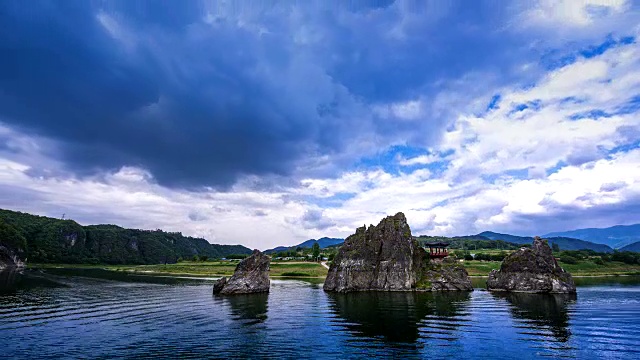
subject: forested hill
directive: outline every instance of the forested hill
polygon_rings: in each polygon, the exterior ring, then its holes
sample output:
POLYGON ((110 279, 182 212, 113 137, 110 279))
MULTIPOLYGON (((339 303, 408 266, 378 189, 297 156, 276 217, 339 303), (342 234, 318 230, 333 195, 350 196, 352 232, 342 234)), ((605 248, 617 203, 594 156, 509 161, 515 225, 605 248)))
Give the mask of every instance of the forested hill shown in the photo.
MULTIPOLYGON (((252 250, 241 245, 214 245, 201 238, 186 237, 179 233, 166 232, 159 230, 154 231, 123 228, 115 225, 98 225, 82 226, 72 220, 63 220, 0 209, 0 220, 7 226, 16 231, 26 240, 26 247, 23 252, 29 262, 56 263, 152 264, 171 262, 176 262, 178 258, 193 258, 194 255, 212 258, 219 258, 235 254, 250 254, 252 250)), ((0 239, 1 244, 5 239, 0 239)))
POLYGON ((640 241, 628 245, 620 249, 620 251, 627 251, 640 252, 640 241))

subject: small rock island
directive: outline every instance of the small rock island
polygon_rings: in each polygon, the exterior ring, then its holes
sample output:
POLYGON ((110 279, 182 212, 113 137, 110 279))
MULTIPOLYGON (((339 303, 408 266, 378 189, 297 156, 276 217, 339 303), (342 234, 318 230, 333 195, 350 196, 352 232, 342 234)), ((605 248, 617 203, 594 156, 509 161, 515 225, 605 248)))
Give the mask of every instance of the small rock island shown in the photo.
POLYGON ((576 287, 571 275, 559 266, 546 240, 536 236, 533 243, 532 248, 522 248, 506 257, 502 263, 500 270, 492 270, 487 281, 487 289, 491 291, 501 291, 543 293, 576 293, 576 287))
POLYGON ((412 237, 411 230, 403 213, 399 213, 385 218, 376 226, 358 228, 355 233, 346 239, 331 265, 324 284, 324 290, 334 292, 373 291, 428 291, 459 290, 472 291, 473 287, 465 269, 454 261, 446 260, 430 260, 428 254, 412 237))
POLYGON ((225 295, 236 294, 244 294, 269 292, 270 284, 269 276, 270 262, 270 257, 264 254, 258 250, 254 250, 250 256, 242 260, 237 266, 233 275, 228 279, 224 277, 217 281, 213 287, 213 293, 225 295))

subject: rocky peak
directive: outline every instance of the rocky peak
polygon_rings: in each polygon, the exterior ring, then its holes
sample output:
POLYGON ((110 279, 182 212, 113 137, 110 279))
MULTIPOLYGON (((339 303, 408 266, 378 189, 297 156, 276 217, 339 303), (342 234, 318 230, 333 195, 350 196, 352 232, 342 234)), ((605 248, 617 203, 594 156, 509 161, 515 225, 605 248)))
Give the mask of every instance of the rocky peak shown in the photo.
MULTIPOLYGON (((448 276, 440 276, 443 272, 432 269, 425 251, 415 241, 412 236, 411 231, 404 214, 400 212, 395 215, 384 217, 377 226, 362 227, 357 228, 355 233, 347 238, 331 265, 324 286, 324 290, 342 292, 371 290, 386 291, 408 291, 420 289, 425 290, 444 290, 455 289, 442 284, 452 278, 448 276)), ((472 288, 470 283, 466 284, 463 288, 468 289, 472 288)))
POLYGON ((512 253, 504 259, 499 270, 494 270, 490 273, 487 285, 489 290, 502 291, 547 292, 575 292, 575 285, 570 274, 559 266, 547 241, 536 236, 534 240, 531 248, 522 248, 512 253))
POLYGON ((268 292, 270 285, 269 275, 270 263, 270 257, 262 253, 258 250, 254 250, 250 256, 242 260, 237 266, 232 277, 228 279, 224 277, 214 284, 213 291, 216 294, 240 294, 268 292))

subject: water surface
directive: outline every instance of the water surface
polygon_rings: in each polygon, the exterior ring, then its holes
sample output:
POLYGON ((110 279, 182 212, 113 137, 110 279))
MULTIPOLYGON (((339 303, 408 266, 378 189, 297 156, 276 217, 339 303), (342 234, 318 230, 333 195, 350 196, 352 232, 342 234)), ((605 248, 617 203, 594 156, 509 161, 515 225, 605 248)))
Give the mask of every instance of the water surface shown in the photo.
POLYGON ((216 297, 211 294, 212 280, 140 276, 109 273, 106 279, 97 277, 95 271, 79 273, 75 270, 34 275, 27 281, 18 277, 0 277, 0 283, 13 283, 13 289, 0 294, 0 345, 6 358, 146 358, 169 357, 192 358, 212 357, 351 358, 374 357, 428 358, 528 358, 551 357, 625 359, 640 358, 640 278, 622 277, 579 286, 577 295, 494 294, 479 289, 470 293, 379 293, 329 294, 322 291, 322 284, 296 280, 273 280, 270 294, 226 297, 216 297))

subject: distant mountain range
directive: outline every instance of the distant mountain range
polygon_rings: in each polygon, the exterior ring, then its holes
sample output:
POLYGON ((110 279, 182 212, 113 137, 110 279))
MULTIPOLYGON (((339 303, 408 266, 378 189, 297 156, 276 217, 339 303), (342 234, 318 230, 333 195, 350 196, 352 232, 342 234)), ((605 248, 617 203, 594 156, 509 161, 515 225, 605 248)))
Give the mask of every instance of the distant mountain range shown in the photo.
POLYGON ((625 251, 640 252, 640 241, 633 243, 626 246, 620 249, 620 251, 625 251))
MULTIPOLYGON (((607 245, 582 240, 574 238, 557 236, 543 236, 543 238, 547 239, 550 244, 557 244, 563 250, 580 250, 587 249, 599 252, 611 252, 614 250, 607 245)), ((489 240, 500 240, 520 244, 529 244, 533 242, 533 237, 527 237, 497 233, 495 232, 486 231, 474 236, 476 237, 483 237, 489 240)))
POLYGON ((277 252, 286 251, 300 247, 301 248, 311 248, 315 242, 319 242, 318 243, 321 249, 322 249, 336 245, 341 245, 344 241, 344 239, 338 238, 332 238, 325 237, 318 239, 313 239, 307 240, 297 245, 289 246, 281 246, 271 249, 265 250, 264 253, 269 254, 277 252))
POLYGON ((620 249, 626 246, 640 241, 640 224, 634 224, 632 225, 621 225, 605 228, 588 228, 562 232, 553 232, 545 235, 544 237, 555 237, 553 236, 567 237, 579 239, 595 243, 607 245, 615 249, 620 249))
MULTIPOLYGON (((549 233, 541 237, 548 239, 550 244, 557 244, 563 250, 581 250, 586 249, 601 252, 612 252, 616 249, 623 251, 631 251, 640 252, 640 224, 632 225, 620 225, 607 228, 595 228, 579 229, 570 231, 549 233)), ((519 244, 529 244, 533 242, 533 237, 522 236, 486 231, 478 234, 458 237, 473 240, 502 240, 508 242, 519 244)), ((306 241, 298 245, 288 247, 282 246, 265 251, 265 253, 271 253, 293 249, 299 247, 310 248, 316 240, 322 248, 341 245, 345 239, 325 237, 317 240, 311 239, 306 241)))

